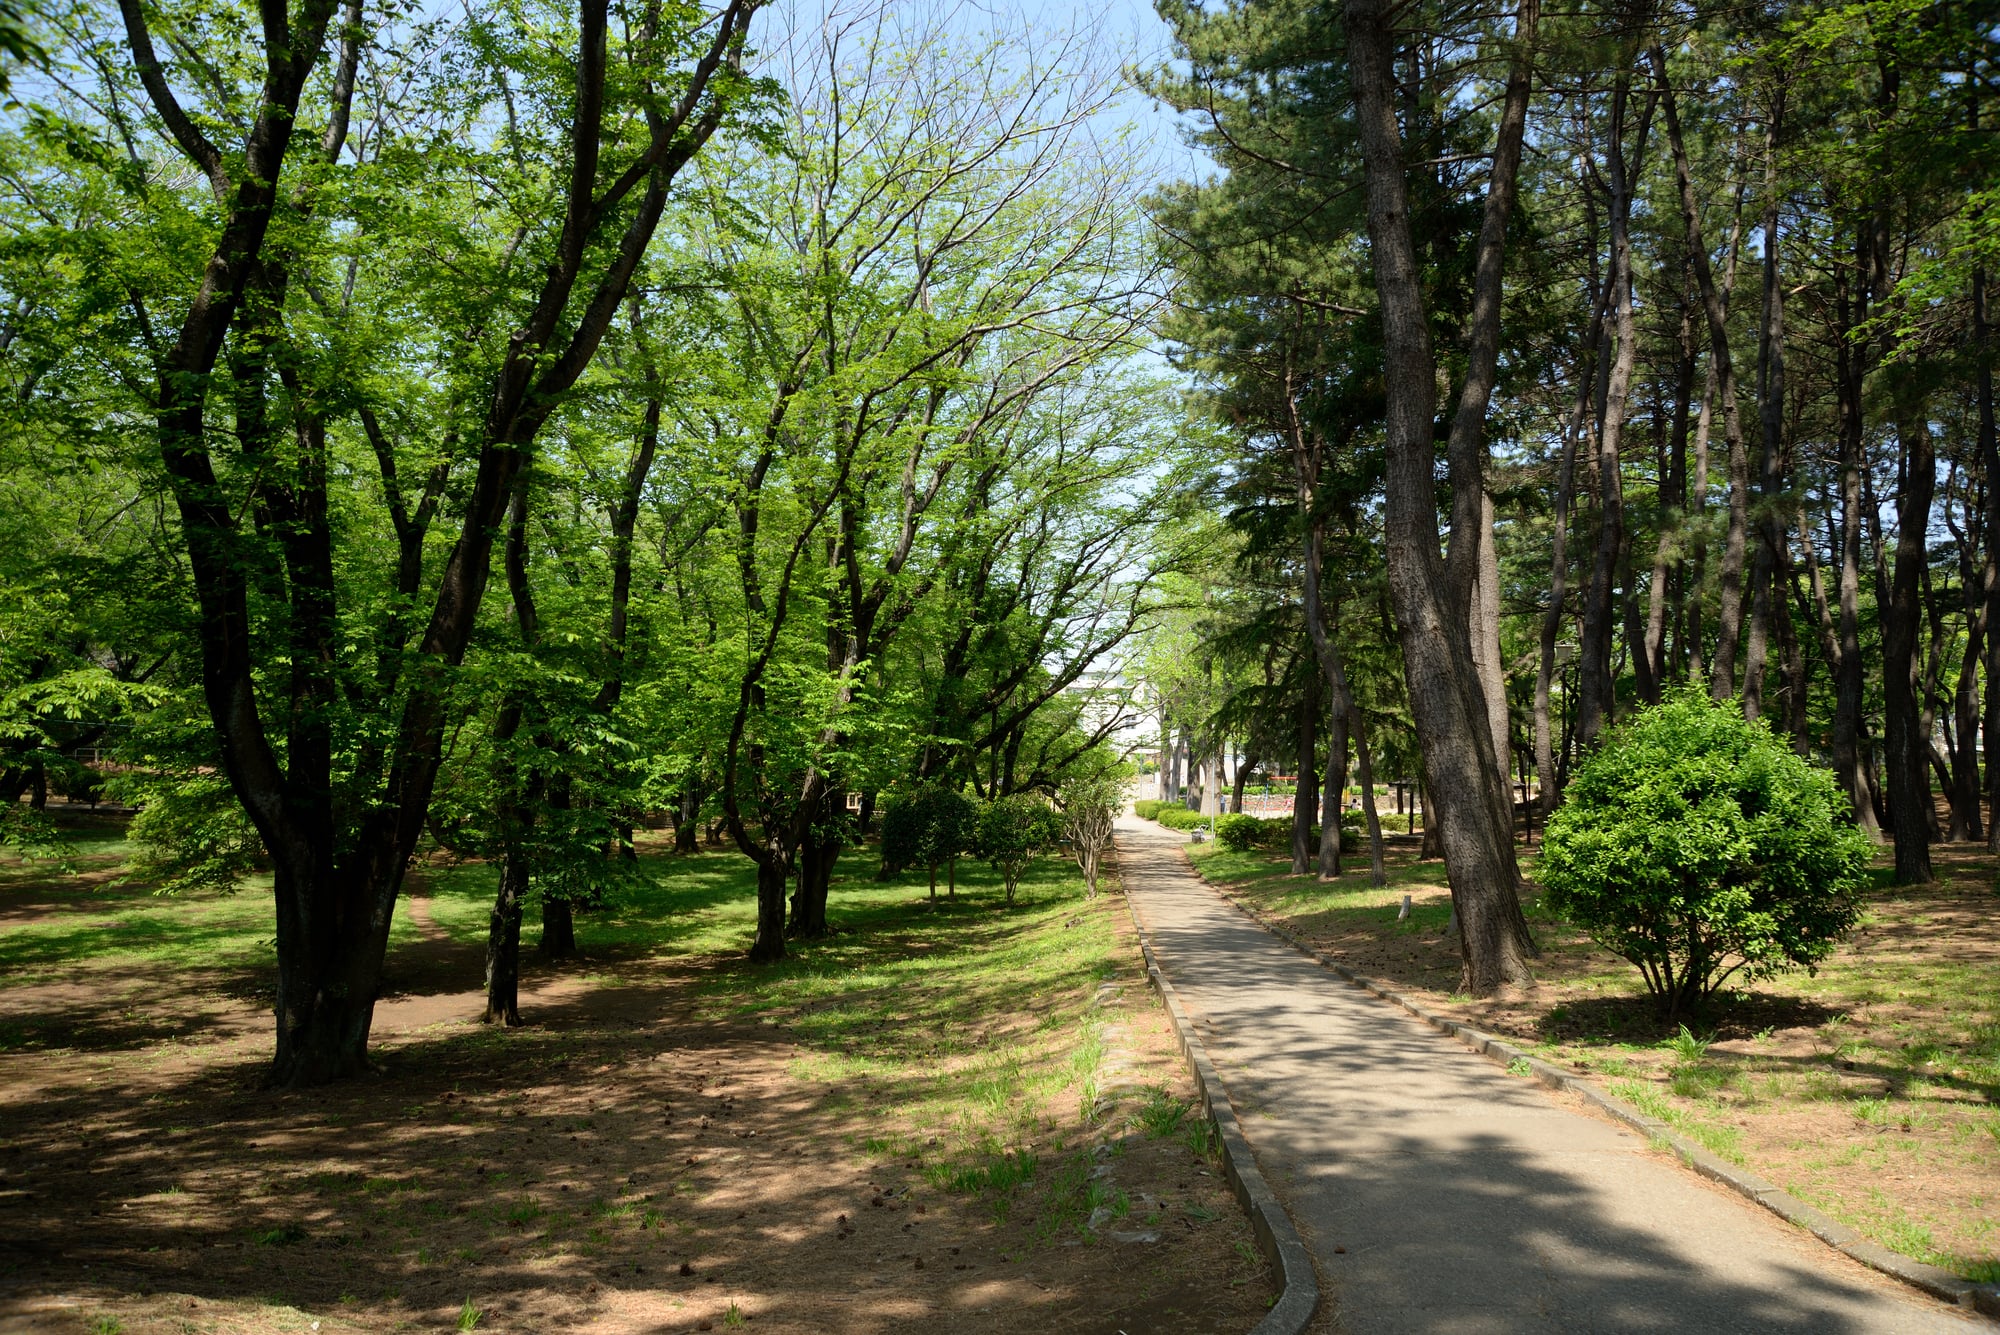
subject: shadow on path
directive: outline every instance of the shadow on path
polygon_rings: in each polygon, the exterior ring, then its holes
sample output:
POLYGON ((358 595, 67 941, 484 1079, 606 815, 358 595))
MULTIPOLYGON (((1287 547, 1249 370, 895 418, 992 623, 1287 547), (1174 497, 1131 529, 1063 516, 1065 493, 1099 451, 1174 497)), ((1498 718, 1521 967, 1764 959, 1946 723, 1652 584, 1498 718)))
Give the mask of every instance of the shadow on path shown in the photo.
POLYGON ((1985 1324, 1895 1285, 1651 1151, 1636 1133, 1580 1112, 1318 967, 1207 890, 1184 866, 1174 835, 1129 818, 1117 829, 1126 889, 1151 931, 1161 965, 1196 1014, 1264 1172, 1287 1202, 1320 1267, 1334 1326, 1343 1331, 1475 1335, 1536 1331, 1812 1331, 1833 1335, 1976 1330, 1985 1324))

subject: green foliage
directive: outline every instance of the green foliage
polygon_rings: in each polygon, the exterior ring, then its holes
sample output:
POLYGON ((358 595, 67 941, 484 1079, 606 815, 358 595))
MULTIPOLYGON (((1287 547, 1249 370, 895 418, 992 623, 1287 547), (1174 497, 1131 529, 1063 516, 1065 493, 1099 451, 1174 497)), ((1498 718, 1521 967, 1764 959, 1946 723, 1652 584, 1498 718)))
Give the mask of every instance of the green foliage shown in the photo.
POLYGON ((1210 818, 1180 805, 1173 804, 1164 807, 1156 817, 1157 822, 1174 830, 1187 831, 1206 827, 1210 818))
POLYGON ((1562 808, 1549 823, 1539 871, 1552 907, 1585 928, 1602 946, 1639 967, 1665 1018, 1702 1005, 1732 976, 1755 980, 1796 967, 1814 968, 1856 922, 1857 897, 1869 851, 1866 839, 1851 823, 1830 775, 1793 754, 1760 723, 1745 722, 1733 702, 1712 702, 1700 691, 1684 690, 1633 717, 1577 768, 1562 808))
POLYGON ((1152 1138, 1172 1138, 1180 1132, 1190 1110, 1190 1106, 1176 1098, 1163 1087, 1148 1088, 1146 1100, 1137 1112, 1136 1120, 1141 1129, 1152 1138))
MULTIPOLYGON (((1288 845, 1293 822, 1285 817, 1262 818, 1233 813, 1217 818, 1216 841, 1230 851, 1243 852, 1255 848, 1270 848, 1288 845)), ((1315 826, 1314 837, 1316 842, 1317 830, 1315 826)))
POLYGON ((893 868, 920 866, 931 869, 934 889, 936 868, 974 849, 979 835, 979 810, 974 801, 954 787, 940 782, 929 782, 892 796, 884 813, 882 827, 882 853, 885 864, 893 868))
POLYGON ((1104 850, 1110 845, 1114 823, 1124 804, 1126 784, 1133 770, 1129 764, 1111 756, 1099 747, 1075 767, 1057 797, 1062 822, 1063 838, 1085 878, 1087 895, 1094 898, 1098 890, 1099 865, 1104 850))
POLYGON ((1216 822, 1215 835, 1217 843, 1232 851, 1240 852, 1247 851, 1261 841, 1263 822, 1255 817, 1239 813, 1221 815, 1216 822))
POLYGON ((226 779, 215 773, 178 776, 125 776, 117 791, 143 803, 128 832, 137 849, 129 867, 130 877, 156 882, 159 893, 178 894, 193 891, 233 892, 243 877, 258 868, 264 860, 264 847, 226 779))
POLYGON ((108 795, 139 810, 126 831, 136 850, 127 867, 128 880, 151 882, 158 893, 234 892, 243 877, 267 865, 263 844, 222 771, 212 732, 193 700, 178 698, 142 716, 120 753, 128 766, 105 783, 108 795))
POLYGON ((977 852, 1002 873, 1007 903, 1013 903, 1020 877, 1033 860, 1061 841, 1061 821, 1043 798, 1030 794, 1015 794, 996 799, 981 810, 977 832, 977 852))
POLYGON ((1159 812, 1166 804, 1160 800, 1150 799, 1143 799, 1134 802, 1134 812, 1139 818, 1151 820, 1156 819, 1159 812))

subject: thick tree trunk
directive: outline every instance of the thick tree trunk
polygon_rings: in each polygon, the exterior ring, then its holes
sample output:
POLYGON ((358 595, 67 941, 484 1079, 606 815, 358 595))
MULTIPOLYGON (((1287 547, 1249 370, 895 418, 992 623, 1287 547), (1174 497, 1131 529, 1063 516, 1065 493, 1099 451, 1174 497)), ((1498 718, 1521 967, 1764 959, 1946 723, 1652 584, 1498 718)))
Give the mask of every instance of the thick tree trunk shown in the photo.
POLYGON ((755 936, 749 952, 749 959, 754 963, 773 963, 785 958, 786 901, 789 876, 782 850, 767 849, 757 863, 757 919, 755 936))
POLYGON ((574 905, 569 899, 545 895, 542 900, 541 929, 538 952, 545 960, 554 961, 567 959, 575 955, 577 948, 574 918, 574 905))
POLYGON ((1484 424, 1495 374, 1505 237, 1526 114, 1537 9, 1534 0, 1523 1, 1479 240, 1466 383, 1455 412, 1448 447, 1454 492, 1452 560, 1441 562, 1435 486, 1436 365, 1414 246, 1391 59, 1390 23, 1381 0, 1346 0, 1348 54, 1364 168, 1370 249, 1384 335, 1386 494, 1384 524, 1389 586, 1400 624, 1406 679, 1433 806, 1461 928, 1464 989, 1478 996, 1533 980, 1527 963, 1532 946, 1520 905, 1506 780, 1495 752, 1486 703, 1465 632, 1477 567, 1477 526, 1484 506, 1484 424))
POLYGON ((364 893, 325 897, 318 905, 332 920, 308 924, 308 901, 331 880, 323 868, 310 868, 303 874, 293 861, 304 848, 273 850, 278 954, 277 1041, 271 1079, 275 1085, 290 1087, 319 1084, 360 1074, 368 1068, 367 1044, 395 896, 391 893, 364 893))
POLYGON ((1883 611, 1883 676, 1887 793, 1895 851, 1895 877, 1897 884, 1924 884, 1933 879, 1928 848, 1934 813, 1928 779, 1929 739, 1921 727, 1921 706, 1915 685, 1916 658, 1923 615, 1921 588, 1926 559, 1926 539, 1935 485, 1935 457, 1929 426, 1899 384, 1895 423, 1904 464, 1904 480, 1898 507, 1898 528, 1890 601, 1883 611))
POLYGON ((825 837, 815 832, 808 835, 801 845, 798 856, 788 932, 794 939, 818 939, 830 934, 827 911, 831 877, 842 846, 839 840, 825 837))
POLYGON ((517 840, 504 852, 496 897, 490 913, 485 975, 487 999, 482 1021, 512 1027, 521 1024, 518 999, 520 940, 524 904, 529 886, 528 866, 517 840))

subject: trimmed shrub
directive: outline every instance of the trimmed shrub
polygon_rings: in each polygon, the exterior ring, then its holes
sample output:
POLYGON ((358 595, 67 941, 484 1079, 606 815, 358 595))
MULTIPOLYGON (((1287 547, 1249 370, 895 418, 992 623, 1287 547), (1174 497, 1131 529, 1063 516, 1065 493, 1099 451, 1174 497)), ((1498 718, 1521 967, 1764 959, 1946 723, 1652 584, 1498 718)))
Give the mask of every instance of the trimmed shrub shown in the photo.
POLYGON ((1830 773, 1796 756, 1761 723, 1745 722, 1733 702, 1716 703, 1689 689, 1641 712, 1577 767, 1561 809, 1549 820, 1539 872, 1551 906, 1587 930, 1601 945, 1640 968, 1665 1020, 1699 1009, 1732 977, 1754 980, 1822 962, 1859 917, 1856 897, 1870 853, 1867 838, 1855 827, 1830 773))
POLYGON ((1165 804, 1161 800, 1135 800, 1134 807, 1135 816, 1149 820, 1156 819, 1159 812, 1165 804))
POLYGON ((1254 816, 1233 813, 1220 816, 1217 821, 1215 835, 1217 843, 1227 849, 1238 852, 1247 851, 1258 844, 1263 838, 1263 822, 1254 816))
POLYGON ((1000 797, 982 809, 978 829, 978 853, 1002 873, 1006 902, 1013 904, 1019 880, 1033 860, 1062 840, 1062 822, 1045 800, 1028 793, 1000 797))
POLYGON ((1161 824, 1175 830, 1189 831, 1206 826, 1209 818, 1175 803, 1164 807, 1155 818, 1161 824))
POLYGON ((889 867, 925 866, 929 871, 931 899, 935 899, 938 866, 949 866, 948 894, 955 898, 955 865, 957 857, 974 849, 980 812, 973 800, 954 788, 933 781, 894 796, 883 814, 882 857, 889 867))

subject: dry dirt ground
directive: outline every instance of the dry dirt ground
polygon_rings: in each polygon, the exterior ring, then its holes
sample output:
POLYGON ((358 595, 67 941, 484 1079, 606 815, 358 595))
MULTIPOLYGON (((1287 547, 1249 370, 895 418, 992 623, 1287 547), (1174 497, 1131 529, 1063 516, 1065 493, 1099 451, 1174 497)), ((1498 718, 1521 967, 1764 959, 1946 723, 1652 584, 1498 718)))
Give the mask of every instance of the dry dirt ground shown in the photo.
MULTIPOLYGON (((103 1333, 436 1330, 661 1332, 742 1327, 761 1332, 1244 1332, 1275 1293, 1216 1163, 1183 1135, 1148 1136, 1133 1120, 1144 1100, 1193 1095, 1157 1001, 1146 987, 1122 899, 1112 894, 1082 911, 1109 915, 1118 937, 1117 974, 1101 991, 1107 1099, 1087 1122, 1075 1092, 1050 1115, 1032 1183, 1006 1191, 949 1191, 889 1146, 923 1143, 926 1129, 893 1124, 898 1091, 814 1080, 782 1023, 713 1023, 696 993, 727 960, 622 961, 616 986, 593 981, 591 959, 524 980, 532 1027, 503 1033, 478 1026, 480 953, 415 913, 418 934, 392 954, 393 993, 376 1011, 376 1076, 305 1093, 261 1089, 271 1034, 258 979, 99 972, 0 989, 0 1019, 39 1027, 41 1050, 0 1052, 0 1331, 103 1333), (1076 1202, 1114 1205, 1120 1216, 1087 1235, 1076 1202), (1157 1240, 1113 1242, 1119 1230, 1157 1240)), ((65 907, 29 892, 0 903, 0 930, 65 907)))
POLYGON ((1419 862, 1413 840, 1390 848, 1390 885, 1369 887, 1365 855, 1329 885, 1289 877, 1282 857, 1194 849, 1192 864, 1354 970, 1392 982, 1429 1004, 1599 1078, 1599 1083, 1896 1250, 1979 1280, 2000 1280, 2000 901, 1995 859, 1978 848, 1944 845, 1932 849, 1939 881, 1924 887, 1889 887, 1885 872, 1865 895, 1862 926, 1815 975, 1796 973, 1756 983, 1692 1022, 1687 1040, 1656 1017, 1637 970, 1547 913, 1532 890, 1525 905, 1542 954, 1535 988, 1485 1000, 1459 995, 1459 938, 1445 933, 1450 904, 1441 862, 1419 862), (1397 918, 1404 894, 1412 898, 1411 917, 1397 918))

